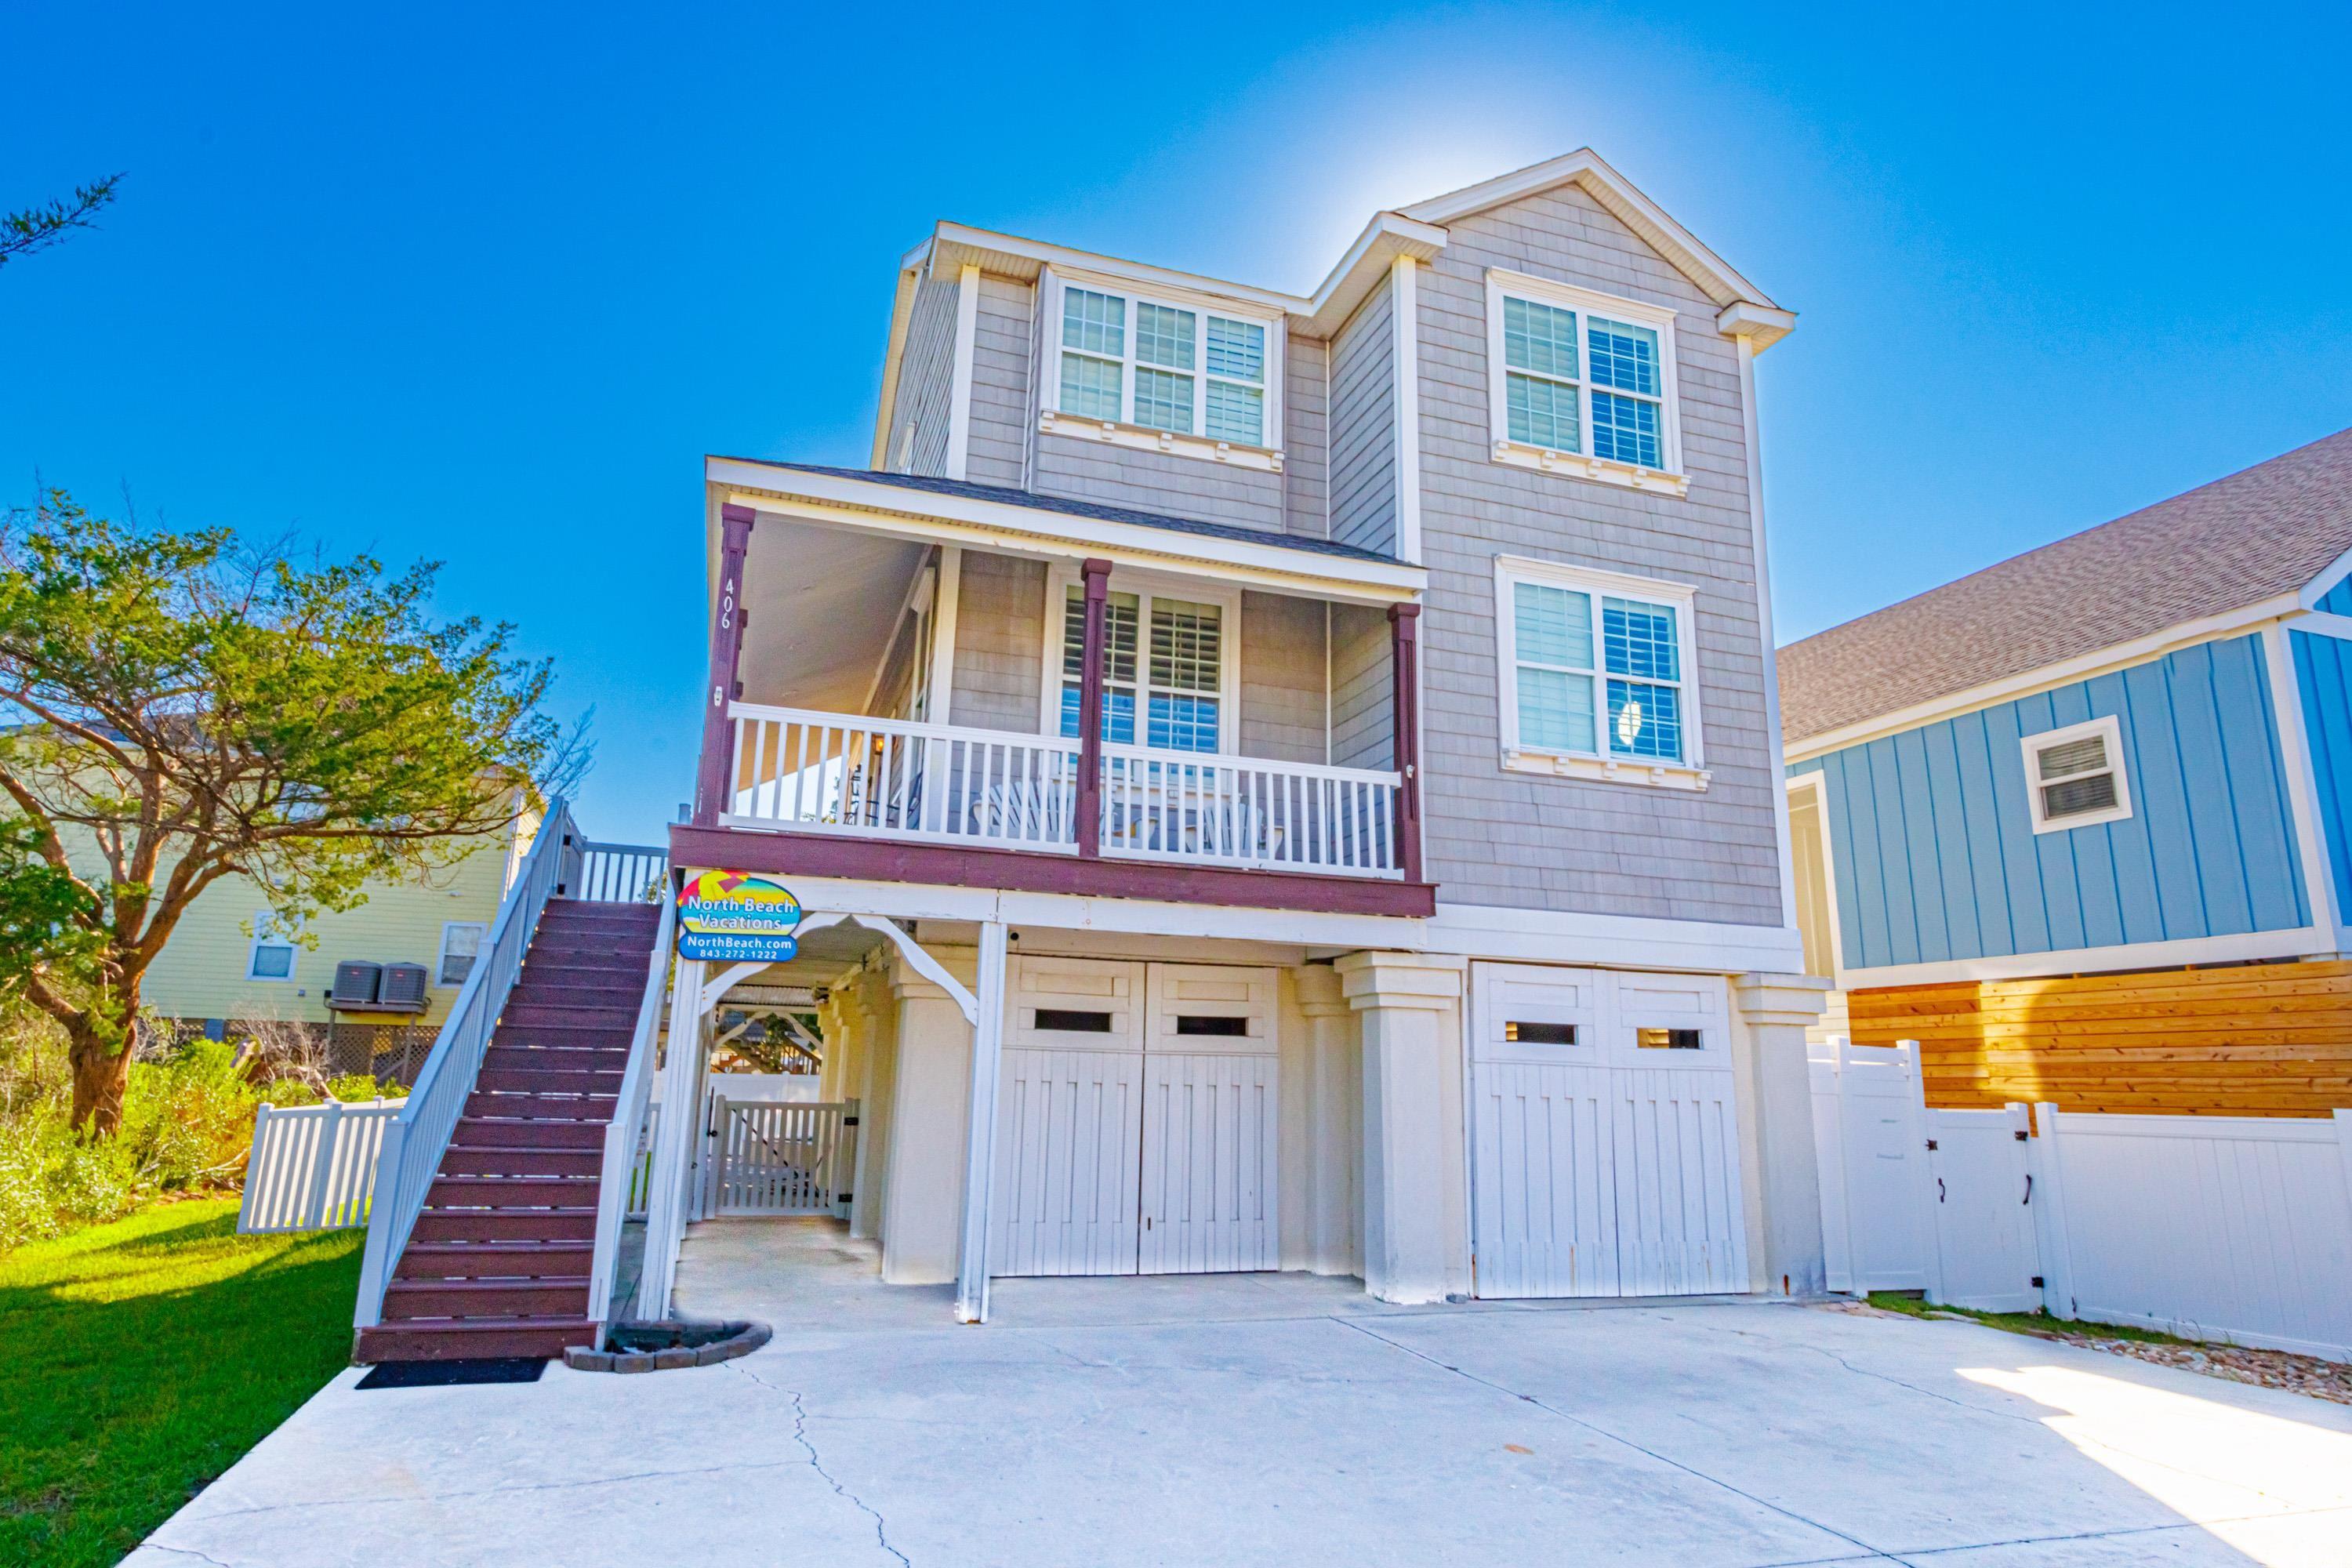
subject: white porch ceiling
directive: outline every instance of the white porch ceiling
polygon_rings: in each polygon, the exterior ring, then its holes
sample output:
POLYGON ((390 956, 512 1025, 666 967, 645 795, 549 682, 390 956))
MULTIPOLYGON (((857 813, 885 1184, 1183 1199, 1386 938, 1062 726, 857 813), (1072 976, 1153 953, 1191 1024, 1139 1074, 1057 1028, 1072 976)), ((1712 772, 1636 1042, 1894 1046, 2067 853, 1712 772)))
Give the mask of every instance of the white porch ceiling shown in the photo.
POLYGON ((826 526, 799 524, 764 516, 753 532, 745 565, 744 605, 749 614, 739 671, 744 700, 847 712, 858 712, 887 647, 906 592, 929 547, 921 542, 826 526))

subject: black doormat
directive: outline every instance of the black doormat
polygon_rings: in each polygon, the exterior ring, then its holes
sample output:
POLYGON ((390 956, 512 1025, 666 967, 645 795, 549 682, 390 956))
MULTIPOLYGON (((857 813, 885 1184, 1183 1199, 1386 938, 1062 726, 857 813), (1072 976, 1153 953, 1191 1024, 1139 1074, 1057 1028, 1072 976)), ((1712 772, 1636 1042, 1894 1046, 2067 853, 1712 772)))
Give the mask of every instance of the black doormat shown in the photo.
POLYGON ((356 1385, 358 1389, 410 1388, 468 1384, 535 1383, 540 1380, 547 1362, 542 1358, 510 1357, 418 1361, 388 1361, 376 1363, 356 1385))

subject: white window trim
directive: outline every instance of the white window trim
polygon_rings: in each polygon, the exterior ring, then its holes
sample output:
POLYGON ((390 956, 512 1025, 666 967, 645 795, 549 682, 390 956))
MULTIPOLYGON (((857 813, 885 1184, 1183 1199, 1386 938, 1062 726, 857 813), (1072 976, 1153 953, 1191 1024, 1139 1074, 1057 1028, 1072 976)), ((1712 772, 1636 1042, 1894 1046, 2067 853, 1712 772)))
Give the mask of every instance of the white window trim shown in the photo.
POLYGON ((277 928, 275 914, 266 909, 253 917, 245 978, 249 983, 270 984, 295 984, 299 960, 299 931, 281 933, 277 928), (284 947, 289 950, 289 972, 283 976, 259 974, 255 971, 258 952, 265 947, 284 947))
POLYGON ((1144 287, 1115 277, 1047 268, 1044 270, 1040 296, 1042 355, 1037 370, 1040 391, 1039 431, 1279 473, 1283 468, 1285 453, 1275 445, 1252 445, 1213 438, 1197 432, 1206 422, 1206 322, 1202 319, 1196 332, 1196 369, 1187 373, 1195 382, 1195 434, 1184 434, 1060 411, 1063 297, 1068 287, 1117 295, 1128 300, 1128 354, 1122 376, 1123 408, 1132 410, 1134 393, 1134 306, 1143 303, 1259 324, 1266 332, 1263 436, 1277 440, 1285 426, 1283 392, 1287 319, 1281 313, 1228 299, 1159 287, 1144 287))
MULTIPOLYGON (((1173 756, 1239 755, 1240 702, 1241 595, 1238 589, 1171 575, 1124 571, 1112 574, 1109 591, 1218 605, 1222 616, 1218 700, 1220 704, 1219 746, 1215 752, 1167 752, 1173 756)), ((1039 734, 1057 738, 1060 733, 1066 593, 1073 587, 1083 589, 1083 574, 1076 564, 1057 562, 1049 565, 1046 590, 1046 623, 1039 715, 1039 734)), ((1138 695, 1148 696, 1150 612, 1145 604, 1139 624, 1138 695)), ((1138 703, 1136 749, 1148 750, 1148 716, 1143 703, 1138 703)))
POLYGON ((2033 832, 2037 835, 2064 831, 2127 819, 2134 814, 2118 716, 2109 715, 2081 723, 2021 737, 2021 742, 2025 787, 2033 832), (2116 784, 2116 804, 2110 807, 2051 819, 2046 816, 2037 760, 2042 751, 2095 735, 2104 738, 2109 772, 2116 784))
MULTIPOLYGON (((1710 785, 1712 774, 1704 765, 1703 724, 1693 587, 1685 584, 1522 557, 1496 555, 1495 564, 1495 624, 1496 630, 1501 766, 1507 771, 1701 792, 1710 785), (1599 752, 1588 753, 1524 746, 1519 737, 1513 583, 1529 581, 1593 595, 1636 598, 1668 605, 1675 609, 1681 677, 1678 687, 1685 756, 1680 763, 1664 763, 1599 752)), ((1595 645, 1595 736, 1605 722, 1605 674, 1601 648, 1595 645)))
MULTIPOLYGON (((1486 315, 1491 459, 1498 463, 1681 497, 1688 492, 1680 441, 1675 313, 1671 308, 1628 300, 1505 269, 1490 268, 1486 275, 1486 315), (1593 314, 1649 328, 1658 333, 1661 382, 1660 468, 1651 468, 1585 454, 1560 452, 1510 438, 1504 338, 1506 295, 1575 311, 1578 318, 1579 369, 1589 372, 1590 347, 1585 317, 1593 314)), ((1588 374, 1578 377, 1580 430, 1590 446, 1591 389, 1588 374)))
MULTIPOLYGON (((432 975, 432 989, 453 990, 461 988, 464 982, 446 982, 442 979, 446 959, 449 955, 451 932, 458 929, 474 929, 482 931, 482 944, 487 945, 488 922, 478 921, 444 921, 432 975)), ((478 944, 475 963, 478 965, 483 956, 478 944)))

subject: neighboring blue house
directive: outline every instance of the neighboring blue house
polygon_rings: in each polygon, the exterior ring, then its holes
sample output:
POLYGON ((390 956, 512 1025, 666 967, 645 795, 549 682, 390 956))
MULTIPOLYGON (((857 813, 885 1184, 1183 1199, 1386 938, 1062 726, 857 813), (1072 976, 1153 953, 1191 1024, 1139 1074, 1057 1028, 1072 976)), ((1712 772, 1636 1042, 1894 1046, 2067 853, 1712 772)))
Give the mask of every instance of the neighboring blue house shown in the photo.
POLYGON ((1796 877, 1810 967, 1836 980, 1856 1039, 1922 1037, 1934 1068, 1939 1030, 1948 1056, 1969 1042, 1977 1085, 2046 1086, 2098 1068, 2108 1087, 2087 1098, 2206 1110, 2275 1099, 2284 1084, 2347 1105, 2352 968, 2213 972, 2212 966, 2305 962, 2352 952, 2344 931, 2352 878, 2352 430, 1794 644, 1779 654, 1796 877), (2120 973, 2140 977, 2057 989, 2004 983, 2120 973), (2158 1096, 2148 1082, 2193 1079, 2199 1092, 2158 1096))

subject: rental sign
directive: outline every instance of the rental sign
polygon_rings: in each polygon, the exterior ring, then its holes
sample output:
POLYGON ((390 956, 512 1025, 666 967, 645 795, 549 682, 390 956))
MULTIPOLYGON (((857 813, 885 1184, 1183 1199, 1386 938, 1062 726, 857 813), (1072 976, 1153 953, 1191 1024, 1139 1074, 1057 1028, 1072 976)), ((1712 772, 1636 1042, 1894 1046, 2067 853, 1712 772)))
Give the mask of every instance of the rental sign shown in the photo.
POLYGON ((677 927, 678 953, 683 958, 733 963, 783 963, 796 955, 795 930, 804 912, 796 898, 779 882, 756 874, 711 869, 687 879, 678 894, 677 927))

